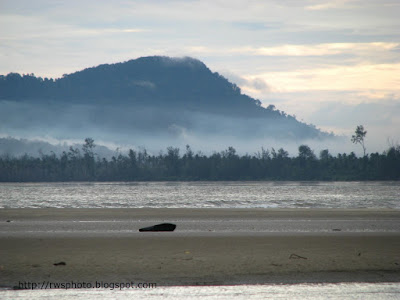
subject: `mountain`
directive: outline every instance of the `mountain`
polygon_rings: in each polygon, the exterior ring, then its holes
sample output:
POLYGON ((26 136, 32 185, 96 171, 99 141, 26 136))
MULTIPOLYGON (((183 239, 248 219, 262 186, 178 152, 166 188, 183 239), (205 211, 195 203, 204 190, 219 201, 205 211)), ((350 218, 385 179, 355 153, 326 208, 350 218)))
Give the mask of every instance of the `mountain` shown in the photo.
POLYGON ((58 138, 79 138, 92 135, 106 139, 122 140, 133 139, 137 143, 145 143, 159 138, 174 139, 184 139, 190 137, 204 138, 213 137, 230 137, 241 140, 256 139, 300 140, 330 138, 329 134, 322 132, 313 126, 300 122, 293 117, 277 110, 271 105, 267 108, 261 107, 261 102, 241 93, 240 88, 219 74, 211 71, 202 61, 191 58, 174 58, 153 56, 140 58, 121 63, 101 65, 70 74, 65 74, 62 78, 52 79, 36 77, 32 74, 24 75, 13 73, 0 77, 0 128, 8 134, 34 131, 36 135, 48 135, 58 138))

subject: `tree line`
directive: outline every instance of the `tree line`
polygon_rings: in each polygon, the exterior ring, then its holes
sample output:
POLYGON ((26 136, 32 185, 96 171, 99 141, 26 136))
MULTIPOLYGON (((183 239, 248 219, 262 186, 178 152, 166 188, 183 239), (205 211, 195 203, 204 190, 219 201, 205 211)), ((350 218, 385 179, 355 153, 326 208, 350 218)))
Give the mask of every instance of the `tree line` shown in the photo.
POLYGON ((393 146, 382 153, 375 153, 367 154, 362 157, 357 157, 354 152, 332 155, 327 149, 320 152, 318 157, 310 147, 302 144, 298 149, 298 156, 290 157, 287 151, 282 148, 278 150, 264 148, 252 155, 239 155, 233 147, 208 155, 193 152, 189 145, 182 154, 180 148, 168 147, 165 153, 160 153, 156 155, 150 154, 144 149, 137 151, 130 149, 127 154, 118 154, 109 159, 99 157, 95 152, 95 144, 93 139, 87 138, 81 149, 72 147, 60 155, 53 153, 34 157, 26 155, 20 157, 0 156, 0 182, 86 181, 162 181, 183 180, 187 181, 202 180, 317 180, 325 181, 344 180, 400 180, 400 146, 393 146))

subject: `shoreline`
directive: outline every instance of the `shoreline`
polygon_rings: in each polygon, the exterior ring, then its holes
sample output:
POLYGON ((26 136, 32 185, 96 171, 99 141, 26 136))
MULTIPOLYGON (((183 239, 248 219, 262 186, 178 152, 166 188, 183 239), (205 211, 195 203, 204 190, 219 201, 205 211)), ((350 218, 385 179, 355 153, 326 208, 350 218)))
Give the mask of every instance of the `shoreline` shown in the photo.
POLYGON ((296 227, 300 224, 338 224, 345 225, 361 222, 361 226, 377 226, 381 223, 399 228, 400 214, 399 210, 259 209, 0 209, 0 287, 11 288, 22 282, 96 282, 153 282, 159 286, 182 285, 215 285, 281 283, 374 282, 400 282, 400 230, 385 233, 386 227, 373 232, 319 231, 303 232, 285 231, 286 227, 291 225, 296 227), (166 221, 175 221, 178 225, 176 232, 160 233, 139 233, 136 226, 166 221), (268 227, 275 225, 282 231, 268 232, 268 227), (245 231, 238 230, 238 225, 244 225, 245 231), (210 225, 215 226, 215 231, 208 231, 210 225), (65 265, 53 265, 65 261, 65 265))
POLYGON ((0 222, 6 219, 27 219, 50 220, 72 220, 80 218, 89 219, 93 219, 98 218, 107 220, 114 219, 123 219, 146 218, 152 217, 157 218, 162 218, 166 216, 169 218, 198 219, 227 218, 235 218, 240 219, 248 217, 253 219, 264 218, 345 218, 349 217, 358 218, 372 217, 379 218, 400 218, 400 209, 391 209, 387 208, 383 209, 370 208, 356 209, 311 208, 0 208, 0 222))

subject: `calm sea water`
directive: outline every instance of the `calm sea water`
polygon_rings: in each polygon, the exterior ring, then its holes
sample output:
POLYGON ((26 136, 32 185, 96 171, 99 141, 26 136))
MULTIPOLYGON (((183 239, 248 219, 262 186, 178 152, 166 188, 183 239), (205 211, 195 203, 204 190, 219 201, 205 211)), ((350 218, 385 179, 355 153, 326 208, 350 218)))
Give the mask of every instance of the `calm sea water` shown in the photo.
POLYGON ((389 182, 144 182, 80 183, 0 183, 0 208, 128 208, 153 207, 208 208, 347 208, 381 208, 400 209, 400 182, 389 182))
POLYGON ((17 291, 0 291, 0 299, 58 299, 62 300, 73 299, 169 299, 173 300, 190 299, 228 299, 241 299, 245 300, 250 299, 288 299, 292 300, 301 299, 315 300, 316 299, 357 299, 361 300, 380 299, 399 299, 400 291, 400 283, 342 283, 338 284, 303 284, 281 285, 250 285, 228 286, 204 286, 198 287, 194 286, 184 287, 158 287, 154 289, 118 290, 37 290, 31 291, 27 290, 17 291))

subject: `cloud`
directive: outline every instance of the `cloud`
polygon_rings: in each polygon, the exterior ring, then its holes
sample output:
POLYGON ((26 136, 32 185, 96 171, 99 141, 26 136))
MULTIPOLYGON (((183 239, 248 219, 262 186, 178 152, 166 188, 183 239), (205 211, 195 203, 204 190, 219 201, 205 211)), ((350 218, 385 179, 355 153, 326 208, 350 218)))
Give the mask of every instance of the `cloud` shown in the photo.
POLYGON ((397 49, 400 45, 400 43, 374 42, 370 43, 328 43, 312 45, 299 45, 291 44, 269 47, 260 47, 256 48, 252 47, 246 47, 229 50, 235 53, 266 56, 317 56, 336 55, 346 53, 357 53, 359 55, 368 51, 388 51, 397 49))
POLYGON ((256 95, 260 94, 265 96, 267 94, 271 93, 271 87, 261 78, 256 77, 249 79, 246 78, 242 76, 240 76, 232 72, 226 71, 221 71, 222 75, 228 79, 230 81, 241 87, 242 93, 249 95, 251 94, 256 95))
POLYGON ((255 78, 261 78, 271 86, 275 91, 290 92, 324 90, 341 91, 354 91, 352 90, 367 91, 376 90, 396 93, 400 92, 400 62, 393 64, 363 64, 352 66, 331 66, 323 68, 307 69, 284 72, 268 72, 251 76, 246 76, 246 79, 251 80, 255 78))
MULTIPOLYGON (((331 0, 331 1, 323 3, 313 4, 315 5, 310 5, 305 7, 306 10, 320 10, 335 9, 344 8, 346 7, 348 3, 357 2, 360 0, 331 0)), ((320 1, 319 1, 317 2, 322 2, 320 1)))
POLYGON ((38 39, 56 39, 75 38, 95 36, 118 34, 137 33, 148 32, 149 30, 144 28, 126 27, 110 27, 106 26, 94 27, 84 27, 72 24, 61 23, 50 21, 45 18, 38 16, 24 16, 11 14, 3 16, 0 21, 0 24, 3 29, 1 31, 1 40, 5 41, 9 40, 38 39))
POLYGON ((333 43, 311 44, 286 44, 273 46, 257 47, 252 47, 248 46, 244 47, 208 46, 201 45, 193 46, 186 46, 185 49, 187 52, 204 55, 205 54, 224 55, 237 55, 260 56, 291 56, 295 57, 310 56, 328 56, 348 54, 353 54, 359 56, 369 56, 381 54, 388 54, 392 52, 396 53, 400 47, 400 43, 390 42, 370 42, 368 43, 333 43))
POLYGON ((149 89, 155 89, 156 87, 156 86, 153 82, 144 80, 136 80, 132 81, 132 84, 137 86, 149 89))

